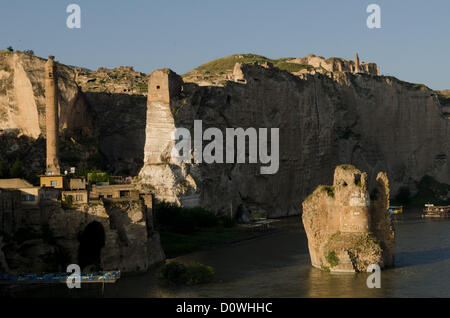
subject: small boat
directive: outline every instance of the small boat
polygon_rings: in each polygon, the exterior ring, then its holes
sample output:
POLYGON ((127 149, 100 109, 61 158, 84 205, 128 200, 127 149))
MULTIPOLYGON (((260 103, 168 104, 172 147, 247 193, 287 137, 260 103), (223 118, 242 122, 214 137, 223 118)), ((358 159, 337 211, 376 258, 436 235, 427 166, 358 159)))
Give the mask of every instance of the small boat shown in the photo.
POLYGON ((450 217, 450 206, 434 206, 434 204, 425 204, 423 211, 422 217, 434 217, 438 218, 439 217, 450 217))
MULTIPOLYGON (((71 273, 45 273, 43 274, 22 274, 14 275, 4 274, 0 274, 0 284, 11 284, 20 283, 37 284, 66 283, 68 278, 73 274, 71 273)), ((80 273, 80 283, 115 283, 120 277, 120 271, 110 271, 106 272, 86 273, 80 273)))
POLYGON ((394 215, 398 214, 402 214, 403 212, 403 206, 389 206, 388 211, 390 214, 394 214, 394 215))

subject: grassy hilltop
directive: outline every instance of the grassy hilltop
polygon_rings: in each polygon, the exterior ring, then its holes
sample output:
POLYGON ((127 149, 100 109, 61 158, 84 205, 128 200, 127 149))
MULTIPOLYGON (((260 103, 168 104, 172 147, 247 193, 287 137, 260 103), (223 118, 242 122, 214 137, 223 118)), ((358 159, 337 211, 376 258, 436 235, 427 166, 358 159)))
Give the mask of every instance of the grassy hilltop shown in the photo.
POLYGON ((312 66, 288 62, 294 58, 271 59, 260 55, 252 54, 235 54, 207 62, 183 75, 184 80, 198 79, 209 80, 216 80, 225 79, 228 74, 231 74, 236 63, 250 64, 255 63, 262 64, 267 62, 272 63, 274 67, 290 72, 297 72, 306 68, 312 68, 312 66))

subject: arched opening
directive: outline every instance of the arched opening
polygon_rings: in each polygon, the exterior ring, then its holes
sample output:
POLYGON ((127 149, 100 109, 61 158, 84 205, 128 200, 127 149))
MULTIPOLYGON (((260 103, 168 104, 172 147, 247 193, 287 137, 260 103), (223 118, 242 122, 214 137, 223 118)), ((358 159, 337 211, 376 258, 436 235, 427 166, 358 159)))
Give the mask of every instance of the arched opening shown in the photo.
POLYGON ((85 269, 88 265, 93 271, 101 270, 101 250, 105 244, 105 234, 103 226, 98 222, 94 221, 89 224, 86 227, 79 237, 79 243, 80 241, 78 259, 81 270, 85 269))

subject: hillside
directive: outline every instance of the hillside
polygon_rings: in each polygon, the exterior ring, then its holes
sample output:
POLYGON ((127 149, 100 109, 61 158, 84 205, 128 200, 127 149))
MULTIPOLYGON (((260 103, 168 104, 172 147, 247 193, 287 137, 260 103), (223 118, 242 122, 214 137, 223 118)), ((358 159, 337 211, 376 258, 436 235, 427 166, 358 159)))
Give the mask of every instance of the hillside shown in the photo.
POLYGON ((252 54, 235 54, 207 62, 183 75, 183 80, 186 82, 195 82, 208 81, 218 83, 231 79, 233 69, 236 63, 248 64, 252 64, 256 63, 262 65, 270 63, 275 67, 281 70, 284 70, 292 73, 300 71, 304 69, 313 68, 309 65, 288 62, 294 58, 287 58, 271 59, 260 55, 252 54))

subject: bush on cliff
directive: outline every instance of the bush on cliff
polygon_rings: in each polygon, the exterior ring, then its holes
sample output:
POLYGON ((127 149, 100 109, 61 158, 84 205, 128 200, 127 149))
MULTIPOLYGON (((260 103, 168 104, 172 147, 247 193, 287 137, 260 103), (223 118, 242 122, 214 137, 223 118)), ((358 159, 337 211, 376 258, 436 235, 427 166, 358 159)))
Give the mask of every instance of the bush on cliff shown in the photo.
POLYGON ((159 277, 162 281, 178 285, 182 284, 189 285, 200 284, 210 282, 215 274, 214 270, 212 267, 204 265, 199 263, 195 263, 187 265, 175 261, 164 265, 160 267, 159 272, 159 277))
POLYGON ((13 164, 10 170, 10 177, 13 178, 22 178, 25 176, 25 172, 23 163, 19 160, 16 160, 13 164))
POLYGON ((334 251, 329 251, 328 255, 326 257, 327 262, 330 264, 330 267, 334 267, 338 265, 339 263, 339 259, 334 251))

